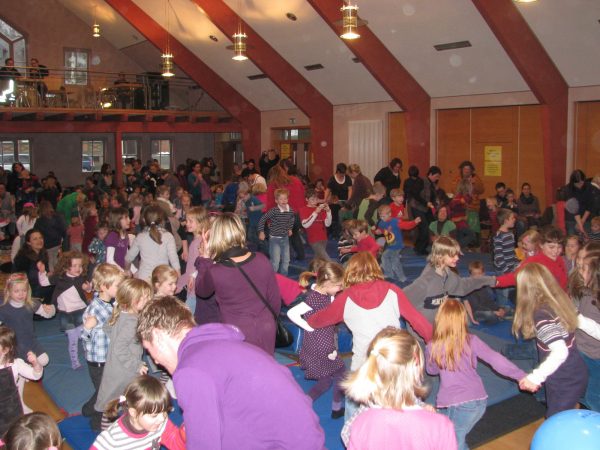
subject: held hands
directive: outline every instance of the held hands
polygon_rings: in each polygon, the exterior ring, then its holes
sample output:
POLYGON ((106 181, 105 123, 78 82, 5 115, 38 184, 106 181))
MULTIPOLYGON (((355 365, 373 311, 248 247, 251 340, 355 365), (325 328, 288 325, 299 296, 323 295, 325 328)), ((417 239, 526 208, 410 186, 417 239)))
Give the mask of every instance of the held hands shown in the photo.
POLYGON ((90 330, 96 327, 98 323, 98 322, 95 316, 91 315, 88 315, 84 320, 84 327, 86 330, 90 330))
POLYGON ((538 391, 540 387, 540 386, 528 380, 527 377, 522 378, 524 379, 519 380, 519 388, 524 391, 533 392, 531 393, 538 391))
POLYGON ((261 231, 260 233, 259 231, 259 240, 264 241, 265 239, 265 233, 261 231))
POLYGON ((288 230, 288 236, 292 236, 292 230, 288 230))
POLYGON ((83 290, 87 292, 91 292, 92 286, 90 282, 84 282, 82 285, 83 290))
POLYGON ((50 315, 51 314, 53 315, 55 312, 55 308, 53 305, 43 304, 42 307, 45 313, 50 315))

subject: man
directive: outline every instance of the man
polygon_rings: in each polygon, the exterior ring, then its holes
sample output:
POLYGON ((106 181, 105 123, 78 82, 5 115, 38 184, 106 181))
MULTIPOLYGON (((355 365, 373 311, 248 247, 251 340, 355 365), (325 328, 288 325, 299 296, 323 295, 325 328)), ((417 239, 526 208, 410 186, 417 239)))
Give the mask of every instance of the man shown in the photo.
POLYGON ((368 197, 372 191, 373 186, 370 180, 366 176, 361 173, 361 167, 357 164, 350 164, 348 167, 348 174, 352 180, 352 194, 347 203, 350 208, 358 208, 362 200, 368 197))
POLYGON ((0 69, 0 79, 12 79, 14 80, 21 77, 21 73, 14 67, 14 62, 13 58, 7 58, 5 61, 5 66, 0 69))
POLYGON ((386 194, 388 198, 392 189, 399 189, 401 185, 400 173, 402 169, 403 164, 400 158, 393 158, 390 162, 388 166, 383 168, 376 174, 374 178, 374 182, 381 182, 386 188, 386 194))
POLYGON ((139 338, 154 360, 163 366, 172 374, 178 401, 184 412, 187 449, 254 449, 267 448, 311 450, 324 448, 324 435, 310 400, 302 391, 287 368, 279 364, 261 349, 245 342, 243 334, 234 326, 214 323, 196 327, 189 308, 173 297, 167 296, 149 303, 140 313, 137 328, 139 338))
POLYGON ((48 90, 46 83, 42 80, 50 74, 48 68, 44 65, 40 65, 37 58, 30 58, 29 78, 34 79, 38 79, 37 86, 37 90, 39 94, 42 105, 46 105, 46 97, 48 90))

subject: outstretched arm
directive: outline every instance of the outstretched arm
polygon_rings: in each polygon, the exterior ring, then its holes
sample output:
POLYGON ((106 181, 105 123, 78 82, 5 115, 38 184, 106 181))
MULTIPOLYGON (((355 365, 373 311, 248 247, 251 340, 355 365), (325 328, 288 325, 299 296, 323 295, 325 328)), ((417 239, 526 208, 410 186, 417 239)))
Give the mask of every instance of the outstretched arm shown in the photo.
POLYGON ((293 323, 297 325, 301 328, 305 330, 311 332, 315 330, 309 325, 307 321, 301 317, 308 312, 314 310, 304 302, 302 302, 287 311, 287 316, 293 323))

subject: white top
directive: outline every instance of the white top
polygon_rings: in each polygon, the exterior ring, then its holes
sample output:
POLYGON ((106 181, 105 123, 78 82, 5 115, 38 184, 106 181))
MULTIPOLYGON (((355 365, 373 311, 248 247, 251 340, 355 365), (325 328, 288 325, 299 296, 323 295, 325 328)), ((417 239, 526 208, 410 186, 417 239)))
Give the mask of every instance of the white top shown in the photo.
POLYGON ((140 258, 140 264, 138 272, 135 275, 136 278, 150 281, 152 272, 158 265, 164 264, 169 265, 175 270, 180 271, 180 265, 176 250, 175 239, 171 233, 163 229, 159 229, 161 234, 161 238, 162 244, 158 244, 151 238, 148 230, 143 231, 137 235, 127 253, 125 258, 127 262, 132 263, 139 254, 140 258))
POLYGON ((25 380, 38 380, 42 377, 43 371, 36 372, 32 366, 20 358, 15 358, 13 363, 5 365, 0 364, 0 368, 4 368, 8 366, 11 366, 15 383, 17 387, 22 405, 25 414, 32 412, 30 408, 26 406, 23 400, 23 392, 25 380))

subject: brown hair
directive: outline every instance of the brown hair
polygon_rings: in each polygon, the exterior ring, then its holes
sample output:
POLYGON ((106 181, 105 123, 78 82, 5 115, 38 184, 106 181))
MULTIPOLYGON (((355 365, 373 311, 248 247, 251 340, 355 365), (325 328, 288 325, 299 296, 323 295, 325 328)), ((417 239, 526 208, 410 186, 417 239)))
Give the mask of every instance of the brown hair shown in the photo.
POLYGON ((359 252, 351 257, 345 269, 344 282, 345 287, 349 287, 361 283, 384 279, 382 270, 374 256, 369 252, 359 252))
POLYGON ((369 230, 369 226, 366 220, 354 220, 352 224, 349 225, 349 231, 352 233, 356 231, 361 232, 366 232, 369 230))
POLYGON ((52 447, 60 448, 62 441, 60 433, 55 421, 49 415, 39 412, 35 412, 19 417, 9 428, 4 437, 4 443, 6 450, 46 450, 52 447))
POLYGON ((73 259, 82 259, 82 275, 87 274, 88 256, 79 251, 68 251, 63 253, 62 253, 58 260, 57 264, 54 270, 54 273, 60 275, 65 275, 68 270, 72 264, 73 259))
POLYGON ((142 375, 135 378, 126 388, 124 393, 125 401, 122 403, 120 399, 116 399, 109 402, 106 407, 105 412, 106 416, 110 419, 117 419, 120 407, 135 409, 137 415, 168 413, 172 409, 171 398, 168 391, 161 381, 154 377, 146 375, 142 375))
POLYGON ((291 182, 291 177, 287 174, 286 170, 279 165, 276 165, 270 169, 268 175, 268 180, 269 184, 273 184, 277 188, 288 186, 291 182))
POLYGON ((302 272, 299 276, 298 284, 305 289, 309 287, 314 281, 320 268, 329 262, 329 261, 323 258, 318 257, 313 259, 309 262, 308 269, 307 271, 302 272))
POLYGON ((505 222, 510 219, 511 216, 516 214, 512 211, 512 210, 504 208, 502 208, 497 211, 497 220, 499 225, 500 223, 500 226, 504 225, 505 222))
POLYGON ((6 326, 0 325, 0 348, 6 352, 1 360, 0 358, 0 364, 5 365, 13 363, 16 356, 16 336, 14 330, 6 326))
POLYGON ((474 270, 479 270, 484 271, 485 269, 483 262, 480 260, 474 260, 469 263, 468 266, 469 273, 470 273, 474 270))
POLYGON ((184 304, 176 298, 172 296, 166 296, 147 303, 138 316, 138 322, 136 331, 140 340, 152 342, 153 338, 152 331, 156 329, 162 330, 171 336, 175 336, 185 329, 191 329, 196 325, 190 309, 184 304))
POLYGON ((344 268, 336 262, 323 260, 324 262, 313 272, 304 272, 300 275, 299 284, 303 287, 307 287, 310 280, 314 277, 317 279, 315 281, 318 287, 322 285, 327 281, 339 282, 343 280, 344 276, 344 268))
POLYGON ((542 230, 541 237, 542 244, 548 243, 552 243, 563 244, 564 242, 564 234, 559 228, 552 226, 547 226, 542 230))
POLYGON ((150 236, 153 241, 160 245, 162 244, 161 231, 160 233, 159 227, 163 225, 165 217, 163 209, 157 205, 153 204, 150 205, 144 210, 143 215, 145 226, 148 227, 148 232, 150 236))
POLYGON ((435 268, 440 267, 442 263, 442 259, 447 256, 453 257, 460 254, 460 246, 456 240, 448 236, 439 236, 434 242, 432 246, 431 252, 427 259, 431 265, 435 268))
POLYGON ((109 230, 116 232, 119 236, 123 236, 126 231, 121 229, 120 220, 125 216, 129 217, 129 211, 125 208, 121 207, 119 208, 113 208, 109 210, 108 217, 108 222, 109 230))
POLYGON ((380 182, 375 182, 373 185, 372 190, 374 195, 376 195, 385 196, 386 192, 386 187, 380 182))

